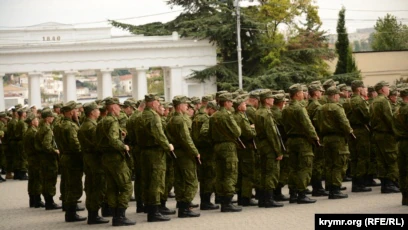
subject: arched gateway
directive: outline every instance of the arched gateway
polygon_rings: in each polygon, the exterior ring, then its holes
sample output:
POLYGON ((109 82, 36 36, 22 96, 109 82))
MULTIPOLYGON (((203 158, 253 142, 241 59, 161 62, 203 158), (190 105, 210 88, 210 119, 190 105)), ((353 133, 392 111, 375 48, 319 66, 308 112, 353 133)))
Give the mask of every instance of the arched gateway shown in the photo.
MULTIPOLYGON (((187 79, 193 70, 201 70, 216 64, 216 47, 205 40, 180 39, 176 31, 170 36, 145 36, 141 35, 123 36, 111 36, 111 27, 95 28, 76 28, 71 25, 55 23, 46 23, 24 28, 0 30, 0 86, 3 85, 3 76, 8 73, 28 73, 29 79, 29 104, 41 105, 40 76, 45 73, 58 71, 63 73, 64 102, 71 100, 76 100, 76 88, 75 77, 78 71, 85 70, 96 70, 98 74, 98 98, 101 99, 108 96, 112 96, 111 72, 115 69, 129 69, 132 74, 132 96, 136 99, 142 99, 147 92, 146 70, 152 67, 159 67, 163 68, 165 95, 166 100, 171 100, 175 95, 202 96, 216 91, 215 78, 203 83, 196 80, 187 79)), ((0 88, 0 111, 4 110, 4 96, 3 87, 0 88)))

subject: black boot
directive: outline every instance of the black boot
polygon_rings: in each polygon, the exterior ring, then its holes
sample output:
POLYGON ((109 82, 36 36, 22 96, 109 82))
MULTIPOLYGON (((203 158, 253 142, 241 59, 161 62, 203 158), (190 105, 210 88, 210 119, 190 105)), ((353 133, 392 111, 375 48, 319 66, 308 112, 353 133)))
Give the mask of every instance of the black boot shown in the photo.
POLYGON ((207 193, 203 194, 200 194, 201 201, 200 206, 200 210, 212 210, 219 209, 219 205, 215 205, 210 201, 211 197, 211 193, 207 193))
POLYGON ((166 207, 166 201, 161 200, 161 205, 159 207, 159 212, 164 215, 172 215, 176 214, 176 211, 175 210, 171 210, 166 207))
POLYGON ((14 174, 13 179, 15 180, 19 180, 20 179, 20 175, 21 175, 19 170, 14 170, 14 174))
POLYGON ((284 207, 282 206, 285 206, 281 203, 276 202, 274 199, 274 192, 272 191, 267 191, 263 194, 265 194, 264 201, 265 199, 265 208, 284 207))
POLYGON ((306 195, 305 191, 301 191, 303 192, 298 192, 297 203, 298 204, 306 204, 315 203, 316 201, 317 200, 311 199, 308 197, 306 195))
POLYGON ((34 195, 35 196, 35 200, 36 204, 35 202, 34 207, 35 208, 45 207, 45 205, 43 201, 41 199, 41 195, 34 195))
POLYGON ((88 218, 80 216, 76 213, 76 205, 71 205, 67 206, 66 204, 65 221, 68 222, 73 222, 84 221, 88 218))
POLYGON ((20 180, 28 180, 29 178, 26 172, 20 171, 19 181, 20 180))
POLYGON ((198 217, 201 215, 192 211, 191 212, 190 206, 190 202, 179 202, 178 217, 181 218, 198 217))
POLYGON ((323 188, 321 180, 314 179, 312 182, 312 188, 313 186, 312 195, 314 197, 327 196, 330 194, 324 189, 323 188))
POLYGON ((256 196, 258 197, 258 207, 261 208, 265 207, 265 191, 260 189, 259 188, 256 192, 256 196))
POLYGON ((145 206, 144 205, 142 201, 137 201, 136 206, 136 213, 144 213, 145 206))
POLYGON ((347 194, 343 194, 340 190, 340 187, 339 186, 335 186, 334 185, 330 186, 331 189, 329 195, 329 199, 339 199, 348 198, 348 195, 347 194))
POLYGON ((111 209, 107 203, 103 202, 101 205, 101 213, 103 217, 112 217, 113 215, 113 214, 112 210, 116 210, 115 209, 111 209))
POLYGON ((364 178, 362 177, 353 177, 352 184, 352 192, 369 192, 373 190, 371 188, 365 187, 364 178))
POLYGON ((166 221, 170 221, 170 217, 162 215, 159 211, 158 205, 148 205, 147 208, 148 214, 147 216, 148 222, 157 222, 166 221))
POLYGON ((190 208, 197 208, 200 206, 197 204, 192 203, 194 202, 190 202, 189 205, 190 208))
POLYGON ((408 207, 408 193, 406 192, 404 193, 402 193, 402 205, 407 205, 408 207))
POLYGON ((277 201, 289 201, 290 198, 289 197, 282 194, 282 189, 283 185, 279 184, 277 188, 275 188, 274 193, 274 199, 277 201))
POLYGON ((96 224, 102 224, 109 223, 109 220, 105 219, 106 218, 101 217, 98 215, 98 211, 88 211, 88 219, 87 224, 91 225, 96 224))
POLYGON ((29 193, 29 207, 32 208, 35 206, 36 201, 36 197, 34 195, 30 195, 29 193))
POLYGON ((242 199, 242 206, 246 207, 249 206, 257 206, 258 204, 258 202, 251 198, 245 197, 240 198, 242 199))
POLYGON ((297 203, 298 193, 297 195, 297 190, 295 189, 289 189, 290 199, 289 198, 289 203, 297 203))
POLYGON ((237 194, 237 205, 243 206, 242 205, 242 195, 241 191, 238 191, 237 194))
POLYGON ((391 180, 384 178, 385 179, 381 179, 381 193, 399 193, 400 191, 391 180))
POLYGON ((381 183, 377 183, 374 179, 374 176, 372 175, 368 175, 364 176, 364 182, 365 186, 370 187, 374 187, 381 186, 381 183))
POLYGON ((259 198, 263 196, 261 193, 261 190, 257 188, 255 188, 255 199, 257 200, 261 199, 259 198))
POLYGON ((221 204, 222 202, 222 198, 216 194, 215 195, 215 204, 221 204))
POLYGON ((242 211, 242 208, 240 207, 238 207, 232 204, 232 196, 227 196, 229 197, 222 197, 221 212, 238 212, 242 211))
POLYGON ((134 225, 137 223, 134 221, 132 221, 126 217, 125 212, 126 214, 126 208, 116 208, 116 215, 113 217, 112 222, 112 226, 125 226, 134 225))
POLYGON ((44 196, 45 200, 45 210, 49 210, 62 209, 62 206, 58 205, 53 201, 53 197, 49 195, 45 195, 47 196, 44 196))

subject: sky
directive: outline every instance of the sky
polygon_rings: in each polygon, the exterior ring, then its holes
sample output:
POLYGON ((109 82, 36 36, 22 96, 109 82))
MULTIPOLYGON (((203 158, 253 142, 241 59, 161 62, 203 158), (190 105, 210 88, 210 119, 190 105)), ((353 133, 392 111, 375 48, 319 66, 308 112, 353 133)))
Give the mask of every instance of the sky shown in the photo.
MULTIPOLYGON (((72 24, 76 27, 97 27, 108 26, 106 19, 113 19, 124 23, 128 23, 138 25, 159 21, 164 22, 170 21, 180 14, 181 8, 171 8, 167 5, 165 0, 0 0, 0 30, 13 29, 21 28, 47 22, 55 22, 67 24, 72 24)), ((355 32, 356 29, 373 27, 376 21, 379 17, 383 17, 388 13, 395 15, 402 23, 408 24, 408 0, 314 0, 319 7, 319 14, 322 20, 323 24, 322 28, 330 33, 336 33, 336 28, 338 12, 343 4, 346 9, 346 26, 349 33, 355 32)), ((112 29, 112 34, 117 35, 125 34, 118 29, 112 29)), ((246 4, 244 0, 242 5, 246 4)))

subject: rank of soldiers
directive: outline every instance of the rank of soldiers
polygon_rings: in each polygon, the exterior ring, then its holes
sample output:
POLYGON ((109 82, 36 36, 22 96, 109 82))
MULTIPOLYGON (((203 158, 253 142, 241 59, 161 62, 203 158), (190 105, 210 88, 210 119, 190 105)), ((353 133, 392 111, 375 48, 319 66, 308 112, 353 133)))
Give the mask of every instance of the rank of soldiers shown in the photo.
POLYGON ((300 204, 311 204, 317 201, 311 197, 325 196, 329 199, 343 199, 349 197, 341 183, 349 177, 353 178, 351 192, 370 192, 372 186, 381 186, 381 193, 402 193, 402 205, 408 205, 408 106, 408 87, 393 88, 384 80, 371 87, 366 87, 362 81, 354 80, 349 87, 330 79, 322 83, 316 80, 308 85, 294 84, 285 91, 281 90, 260 89, 249 92, 238 90, 234 92, 221 91, 201 98, 178 95, 168 102, 153 94, 145 95, 144 100, 135 101, 132 97, 121 103, 118 98, 111 97, 84 104, 71 101, 36 110, 36 106, 26 107, 19 104, 0 114, 0 167, 7 178, 0 177, 1 182, 11 179, 28 181, 29 206, 35 208, 45 207, 46 210, 63 209, 66 222, 86 221, 90 224, 102 224, 110 222, 105 217, 112 217, 112 226, 133 225, 137 223, 125 217, 129 201, 136 201, 136 213, 146 213, 148 222, 169 221, 175 213, 180 218, 200 217, 200 213, 193 209, 199 206, 202 211, 219 209, 223 212, 240 212, 245 206, 257 206, 261 208, 283 207, 285 202, 300 204), (61 174, 59 205, 54 202, 58 174, 61 174), (178 211, 167 207, 166 202, 170 198, 176 198, 178 211), (78 205, 84 190, 86 195, 85 208, 78 205), (200 205, 191 202, 199 190, 200 205), (281 193, 283 186, 289 187, 289 197, 281 193), (86 208, 88 212, 87 218, 77 215, 86 208), (237 206, 232 198, 237 194, 237 206))

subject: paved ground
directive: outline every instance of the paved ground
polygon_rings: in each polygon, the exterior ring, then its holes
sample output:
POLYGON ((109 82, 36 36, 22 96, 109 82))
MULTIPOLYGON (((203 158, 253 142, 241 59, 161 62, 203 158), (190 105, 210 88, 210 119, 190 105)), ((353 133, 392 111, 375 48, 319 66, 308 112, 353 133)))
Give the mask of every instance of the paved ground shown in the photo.
MULTIPOLYGON (((148 223, 145 214, 136 214, 135 209, 135 203, 131 202, 126 214, 130 219, 138 221, 135 226, 127 227, 122 228, 149 229, 192 229, 196 230, 203 229, 209 230, 216 229, 251 229, 298 230, 314 229, 314 213, 408 213, 408 206, 401 206, 401 194, 380 194, 380 187, 375 187, 372 192, 366 193, 350 193, 351 182, 347 182, 343 184, 348 187, 349 198, 341 200, 329 200, 325 197, 317 198, 317 203, 306 205, 289 204, 286 201, 284 208, 275 208, 269 209, 253 207, 246 208, 240 213, 222 213, 219 211, 201 211, 201 217, 189 219, 180 219, 175 216, 173 216, 171 221, 164 223, 148 223)), ((60 210, 46 211, 43 209, 28 208, 27 181, 19 181, 9 180, 0 184, 0 230, 13 229, 106 229, 112 228, 111 224, 97 225, 88 226, 86 222, 70 223, 64 223, 64 213, 60 210)), ((175 200, 171 198, 168 202, 168 208, 175 208, 175 200)), ((197 195, 193 203, 199 203, 199 199, 197 195)), ((81 215, 87 215, 87 211, 81 211, 81 215)), ((286 187, 283 190, 287 195, 288 191, 286 187)), ((82 199, 84 202, 85 198, 83 195, 82 199)))

